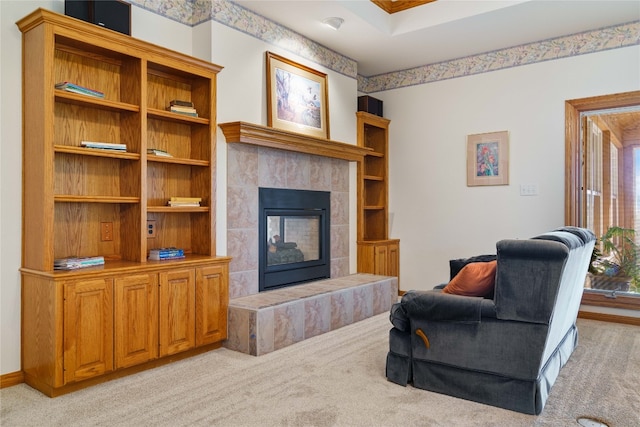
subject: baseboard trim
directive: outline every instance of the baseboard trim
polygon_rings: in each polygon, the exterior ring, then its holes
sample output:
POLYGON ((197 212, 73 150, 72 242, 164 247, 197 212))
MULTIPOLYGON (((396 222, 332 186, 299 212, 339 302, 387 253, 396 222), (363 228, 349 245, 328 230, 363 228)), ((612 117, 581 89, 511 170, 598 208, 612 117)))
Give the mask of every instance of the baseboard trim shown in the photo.
POLYGON ((16 372, 0 375, 0 389, 13 386, 20 384, 24 382, 24 374, 21 370, 16 372))
POLYGON ((222 342, 216 342, 179 353, 161 358, 152 360, 144 363, 115 371, 76 383, 72 383, 54 390, 55 389, 48 390, 49 385, 43 384, 40 387, 38 381, 32 378, 28 378, 24 371, 19 371, 11 373, 0 375, 0 389, 13 386, 24 383, 50 397, 54 397, 104 382, 168 364, 222 347, 222 342))
POLYGON ((628 325, 640 326, 640 318, 602 313, 583 311, 579 311, 578 318, 602 321, 615 323, 630 324, 628 325))

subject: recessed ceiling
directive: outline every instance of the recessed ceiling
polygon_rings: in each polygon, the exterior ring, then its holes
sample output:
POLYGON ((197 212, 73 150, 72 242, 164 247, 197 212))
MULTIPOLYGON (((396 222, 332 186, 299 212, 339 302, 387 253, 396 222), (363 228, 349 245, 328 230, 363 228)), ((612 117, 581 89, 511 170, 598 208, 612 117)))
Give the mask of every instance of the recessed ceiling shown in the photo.
POLYGON ((603 121, 605 126, 615 134, 620 141, 631 140, 637 140, 640 136, 640 105, 634 111, 605 113, 599 114, 599 118, 603 121))
POLYGON ((496 1, 480 0, 438 0, 390 14, 369 0, 237 0, 236 3, 357 62, 359 74, 367 77, 445 61, 516 46, 640 20, 640 0, 509 0, 496 1), (334 31, 321 24, 323 19, 335 16, 345 19, 339 31, 334 31))
POLYGON ((425 4, 430 3, 436 1, 436 0, 376 0, 372 0, 370 1, 385 11, 390 14, 398 12, 425 4))
POLYGON ((634 112, 619 113, 610 115, 601 115, 608 123, 610 128, 617 129, 623 131, 636 131, 640 130, 640 112, 636 111, 634 112))

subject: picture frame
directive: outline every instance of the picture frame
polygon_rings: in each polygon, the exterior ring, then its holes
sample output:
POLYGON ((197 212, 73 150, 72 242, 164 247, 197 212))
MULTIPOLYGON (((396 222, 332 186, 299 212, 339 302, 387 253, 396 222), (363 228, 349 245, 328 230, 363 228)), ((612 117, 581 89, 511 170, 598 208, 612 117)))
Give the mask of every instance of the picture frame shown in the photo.
POLYGON ((467 186, 476 186, 509 185, 509 135, 508 131, 495 132, 467 135, 467 186))
POLYGON ((267 125, 274 128, 286 130, 320 138, 329 139, 328 79, 326 74, 267 51, 266 56, 267 98, 267 125))

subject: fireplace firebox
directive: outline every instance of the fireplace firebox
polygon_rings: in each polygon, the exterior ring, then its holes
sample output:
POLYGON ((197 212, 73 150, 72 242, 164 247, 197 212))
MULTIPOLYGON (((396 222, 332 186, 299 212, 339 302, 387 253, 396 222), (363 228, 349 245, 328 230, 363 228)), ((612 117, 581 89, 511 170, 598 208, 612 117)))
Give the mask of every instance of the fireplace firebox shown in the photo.
POLYGON ((330 277, 330 193, 321 191, 259 188, 259 292, 330 277))

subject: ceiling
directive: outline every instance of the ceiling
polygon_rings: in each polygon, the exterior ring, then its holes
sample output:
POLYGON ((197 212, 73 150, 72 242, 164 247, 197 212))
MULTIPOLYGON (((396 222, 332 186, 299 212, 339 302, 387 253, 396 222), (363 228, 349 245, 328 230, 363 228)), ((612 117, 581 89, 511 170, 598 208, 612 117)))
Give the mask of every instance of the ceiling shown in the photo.
POLYGON ((402 11, 411 8, 419 6, 431 2, 438 0, 369 0, 390 14, 402 11))
POLYGON ((553 38, 640 20, 640 0, 439 0, 390 14, 369 0, 237 0, 236 3, 357 62, 358 74, 368 77, 553 38), (323 19, 336 16, 345 21, 337 32, 322 24, 323 19))
POLYGON ((624 141, 637 141, 640 137, 640 110, 636 107, 633 111, 617 112, 599 114, 600 119, 604 122, 604 126, 614 133, 618 139, 624 143, 624 141))

